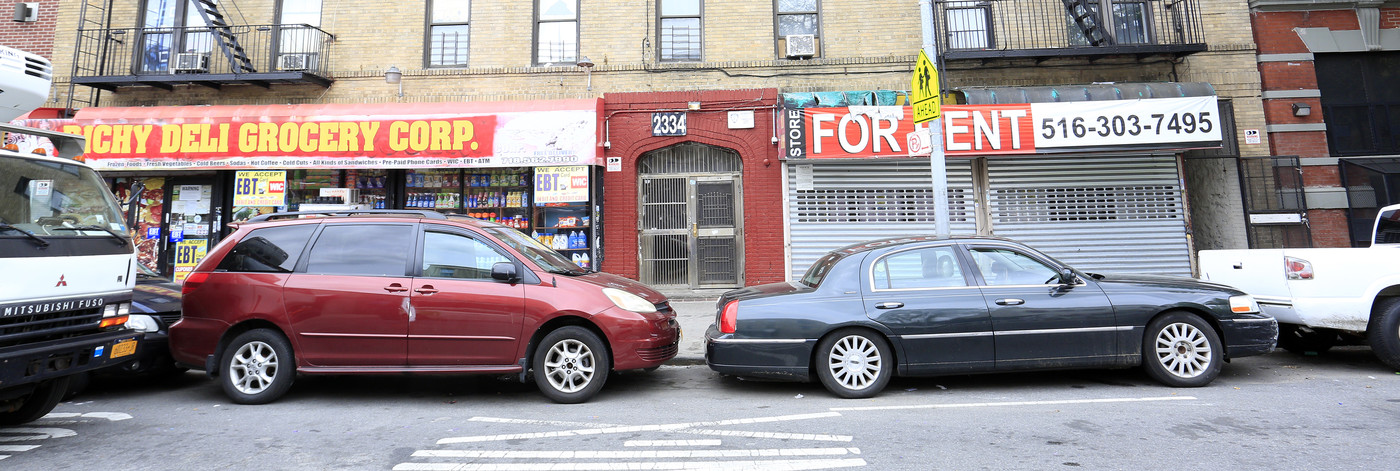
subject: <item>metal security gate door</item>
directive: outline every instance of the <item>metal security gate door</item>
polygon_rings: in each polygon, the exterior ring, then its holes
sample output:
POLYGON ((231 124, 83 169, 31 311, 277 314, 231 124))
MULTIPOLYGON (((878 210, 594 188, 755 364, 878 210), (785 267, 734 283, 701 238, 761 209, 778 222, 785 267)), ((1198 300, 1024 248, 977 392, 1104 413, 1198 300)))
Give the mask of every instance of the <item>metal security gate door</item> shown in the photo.
POLYGON ((685 143, 648 153, 639 160, 639 234, 640 238, 639 273, 642 282, 659 286, 677 286, 691 288, 733 288, 743 286, 743 263, 742 186, 739 174, 741 163, 736 152, 726 149, 694 143, 685 143))
MULTIPOLYGON (((930 236, 935 234, 932 176, 928 159, 902 159, 896 160, 841 162, 788 163, 787 200, 791 263, 788 280, 799 280, 810 265, 829 251, 851 244, 877 239, 904 236, 930 236)), ((970 159, 949 159, 947 166, 951 235, 967 235, 976 234, 975 197, 970 159)))
POLYGON ((694 288, 739 287, 742 279, 740 271, 741 236, 738 182, 733 176, 689 176, 669 178, 642 177, 641 224, 641 281, 656 285, 682 285, 694 288))
POLYGON ((1077 268, 1093 271, 1164 274, 1192 276, 1190 249, 1185 227, 1186 207, 1175 155, 1124 155, 1087 157, 1075 155, 1050 158, 988 158, 989 201, 993 235, 1023 242, 1077 268))

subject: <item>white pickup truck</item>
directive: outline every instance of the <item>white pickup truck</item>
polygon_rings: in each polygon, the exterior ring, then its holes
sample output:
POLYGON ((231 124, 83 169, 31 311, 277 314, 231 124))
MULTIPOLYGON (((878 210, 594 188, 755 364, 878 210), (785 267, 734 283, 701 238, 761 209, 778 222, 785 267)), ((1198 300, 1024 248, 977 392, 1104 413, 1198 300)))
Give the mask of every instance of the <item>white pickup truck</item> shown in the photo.
POLYGON ((1264 312, 1274 316, 1279 322, 1279 347, 1296 353, 1321 352, 1338 345, 1369 343, 1377 357, 1388 366, 1400 370, 1400 204, 1381 208, 1373 225, 1372 244, 1369 248, 1334 248, 1207 250, 1199 252, 1201 278, 1233 286, 1254 296, 1264 312))

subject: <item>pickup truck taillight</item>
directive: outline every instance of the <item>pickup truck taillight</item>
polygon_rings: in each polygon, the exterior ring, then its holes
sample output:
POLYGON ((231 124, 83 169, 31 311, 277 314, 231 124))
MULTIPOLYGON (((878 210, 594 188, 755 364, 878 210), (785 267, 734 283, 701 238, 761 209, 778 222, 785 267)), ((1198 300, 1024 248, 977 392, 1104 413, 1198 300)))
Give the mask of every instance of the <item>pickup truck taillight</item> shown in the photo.
POLYGON ((1310 262, 1299 258, 1285 256, 1285 272, 1288 280, 1311 280, 1314 276, 1313 268, 1310 262))

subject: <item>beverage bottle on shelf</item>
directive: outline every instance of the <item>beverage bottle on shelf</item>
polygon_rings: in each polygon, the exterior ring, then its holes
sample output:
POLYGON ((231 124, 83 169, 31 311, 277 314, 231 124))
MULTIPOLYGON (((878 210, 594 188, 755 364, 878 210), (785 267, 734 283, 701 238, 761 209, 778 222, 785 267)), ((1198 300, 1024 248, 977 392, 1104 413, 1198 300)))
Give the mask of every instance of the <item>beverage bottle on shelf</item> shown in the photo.
POLYGON ((538 241, 540 239, 540 235, 538 231, 532 230, 531 235, 532 238, 538 241))
POLYGON ((573 264, 577 266, 581 266, 581 259, 580 254, 576 253, 572 254, 571 254, 570 258, 573 264))
POLYGON ((589 268, 591 265, 591 261, 589 256, 587 252, 585 252, 580 255, 581 262, 580 266, 584 268, 589 268))

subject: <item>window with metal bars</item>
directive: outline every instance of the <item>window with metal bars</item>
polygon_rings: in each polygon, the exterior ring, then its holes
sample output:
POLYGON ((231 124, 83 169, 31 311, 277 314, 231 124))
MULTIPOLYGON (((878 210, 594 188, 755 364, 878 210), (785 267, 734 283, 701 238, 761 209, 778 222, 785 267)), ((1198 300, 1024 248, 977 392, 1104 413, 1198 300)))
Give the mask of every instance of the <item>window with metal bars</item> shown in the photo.
POLYGON ((671 62, 690 61, 701 61, 703 48, 702 25, 702 0, 660 0, 658 28, 661 61, 671 62))
POLYGON ((429 0, 427 51, 427 67, 461 67, 468 65, 470 38, 470 0, 429 0))
POLYGON ((579 40, 578 19, 578 0, 536 0, 535 63, 541 65, 575 64, 578 57, 579 40))

